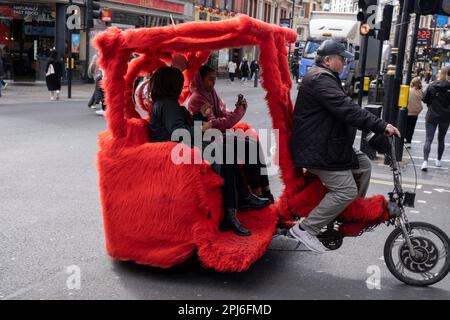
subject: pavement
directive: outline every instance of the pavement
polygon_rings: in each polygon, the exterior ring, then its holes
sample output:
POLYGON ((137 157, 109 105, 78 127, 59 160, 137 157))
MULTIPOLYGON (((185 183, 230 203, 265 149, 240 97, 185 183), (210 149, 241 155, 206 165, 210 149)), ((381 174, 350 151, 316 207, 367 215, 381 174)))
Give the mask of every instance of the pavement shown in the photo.
MULTIPOLYGON (((59 101, 50 101, 45 86, 24 87, 8 86, 0 100, 0 245, 0 299, 225 299, 281 299, 342 299, 347 300, 372 299, 450 299, 450 276, 429 288, 418 288, 405 285, 393 277, 386 267, 383 257, 383 245, 393 228, 382 225, 358 238, 345 238, 343 246, 338 250, 319 255, 310 252, 270 250, 245 273, 219 273, 203 268, 194 257, 185 263, 167 270, 112 260, 105 252, 96 167, 97 134, 105 129, 105 120, 86 106, 94 85, 73 86, 73 99, 67 99, 64 87, 59 101), (379 276, 377 285, 371 284, 374 274, 379 276), (74 275, 79 275, 80 282, 74 282, 74 275)), ((424 221, 437 225, 450 235, 450 180, 448 174, 450 150, 444 154, 444 168, 430 168, 427 173, 418 172, 417 206, 407 210, 410 221, 424 221)), ((264 102, 264 92, 251 83, 243 84, 219 80, 217 84, 218 92, 230 107, 241 92, 248 100, 249 108, 244 119, 257 128, 270 128, 271 120, 264 102)), ((385 194, 392 189, 390 171, 379 158, 373 162, 373 176, 368 194, 385 194)), ((419 165, 423 141, 423 113, 420 117, 412 148, 412 155, 419 165)), ((412 162, 405 160, 402 165, 404 183, 412 187, 415 180, 412 162)), ((270 177, 272 189, 277 197, 282 191, 282 185, 277 174, 270 177)), ((434 142, 431 155, 435 154, 436 146, 434 142)), ((292 94, 295 100, 296 91, 294 87, 292 94)))

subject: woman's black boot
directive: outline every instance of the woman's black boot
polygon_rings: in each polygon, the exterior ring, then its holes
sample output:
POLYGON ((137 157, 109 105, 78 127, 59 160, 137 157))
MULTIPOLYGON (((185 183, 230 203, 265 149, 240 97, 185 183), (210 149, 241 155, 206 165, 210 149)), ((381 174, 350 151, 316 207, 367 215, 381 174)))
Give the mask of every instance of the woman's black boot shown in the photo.
POLYGON ((227 230, 233 229, 234 233, 241 236, 250 236, 251 232, 243 227, 240 223, 236 215, 237 211, 236 209, 232 208, 225 208, 224 217, 224 218, 221 224, 220 229, 224 231, 227 230))

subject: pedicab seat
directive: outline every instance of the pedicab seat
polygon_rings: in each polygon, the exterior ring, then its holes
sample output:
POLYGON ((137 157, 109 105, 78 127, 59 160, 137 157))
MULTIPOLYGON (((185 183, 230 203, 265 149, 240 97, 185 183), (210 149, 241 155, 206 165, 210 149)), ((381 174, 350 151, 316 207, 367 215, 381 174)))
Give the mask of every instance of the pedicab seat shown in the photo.
MULTIPOLYGON (((98 167, 100 175, 101 198, 107 253, 118 260, 130 260, 143 264, 165 268, 181 263, 196 253, 204 266, 213 268, 219 271, 241 271, 246 269, 263 254, 272 237, 277 219, 277 213, 272 208, 240 214, 240 221, 253 232, 252 237, 242 237, 235 235, 232 231, 222 232, 218 228, 223 215, 221 190, 222 178, 214 172, 209 164, 204 161, 198 164, 174 164, 171 157, 175 142, 155 143, 148 142, 148 121, 141 119, 128 119, 127 124, 127 135, 122 139, 114 139, 108 131, 99 135, 98 167)), ((181 153, 191 154, 192 160, 199 156, 200 150, 188 147, 180 143, 181 153)))

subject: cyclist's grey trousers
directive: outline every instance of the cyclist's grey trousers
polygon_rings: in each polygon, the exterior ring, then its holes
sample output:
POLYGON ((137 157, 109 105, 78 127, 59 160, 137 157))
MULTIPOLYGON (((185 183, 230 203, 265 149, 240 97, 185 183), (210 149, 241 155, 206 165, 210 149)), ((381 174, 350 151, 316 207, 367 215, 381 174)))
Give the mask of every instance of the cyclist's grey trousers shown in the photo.
POLYGON ((321 229, 331 222, 357 197, 365 197, 369 186, 371 174, 371 163, 368 157, 360 151, 356 151, 359 163, 359 169, 339 171, 331 171, 312 169, 308 169, 309 172, 319 177, 322 182, 329 190, 317 207, 313 209, 307 218, 300 223, 301 227, 312 235, 316 235, 320 233, 321 229))

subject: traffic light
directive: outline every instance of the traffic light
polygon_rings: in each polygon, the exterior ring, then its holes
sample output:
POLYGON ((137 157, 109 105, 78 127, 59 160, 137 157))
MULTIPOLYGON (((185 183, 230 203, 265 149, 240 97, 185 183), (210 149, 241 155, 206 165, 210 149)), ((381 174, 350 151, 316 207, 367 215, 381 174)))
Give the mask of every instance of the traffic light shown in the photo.
POLYGON ((373 35, 374 33, 375 20, 376 16, 375 17, 377 6, 377 0, 359 0, 358 3, 359 11, 357 14, 357 20, 361 22, 360 31, 361 35, 373 35))
POLYGON ((423 15, 429 15, 434 14, 450 16, 450 0, 416 0, 415 3, 415 13, 423 15))
POLYGON ((86 27, 89 28, 93 28, 94 24, 94 19, 99 19, 101 18, 100 1, 94 0, 86 0, 86 27))
POLYGON ((392 25, 393 11, 394 6, 392 5, 386 5, 383 9, 383 18, 381 22, 379 34, 378 32, 378 39, 382 41, 389 40, 390 36, 391 26, 392 25))

